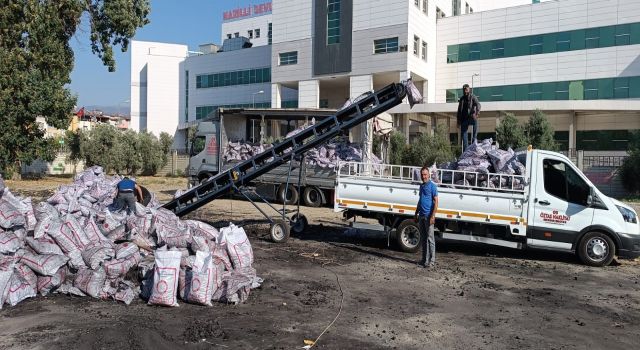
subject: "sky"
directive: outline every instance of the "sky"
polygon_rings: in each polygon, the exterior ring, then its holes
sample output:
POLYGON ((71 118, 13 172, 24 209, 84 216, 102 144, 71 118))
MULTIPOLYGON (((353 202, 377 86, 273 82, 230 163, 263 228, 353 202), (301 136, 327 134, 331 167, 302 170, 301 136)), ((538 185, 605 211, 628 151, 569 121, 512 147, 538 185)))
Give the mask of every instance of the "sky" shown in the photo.
MULTIPOLYGON (((214 42, 220 43, 220 33, 223 11, 265 1, 237 0, 150 0, 151 10, 149 17, 150 23, 137 31, 134 40, 155 41, 189 45, 189 50, 197 50, 199 44, 214 42)), ((76 35, 70 42, 75 54, 75 65, 71 77, 70 90, 78 96, 77 104, 78 108, 91 105, 110 106, 120 109, 128 109, 130 92, 130 50, 125 53, 121 52, 120 47, 114 47, 117 71, 110 73, 97 56, 92 54, 88 35, 90 26, 87 21, 83 21, 76 35)))

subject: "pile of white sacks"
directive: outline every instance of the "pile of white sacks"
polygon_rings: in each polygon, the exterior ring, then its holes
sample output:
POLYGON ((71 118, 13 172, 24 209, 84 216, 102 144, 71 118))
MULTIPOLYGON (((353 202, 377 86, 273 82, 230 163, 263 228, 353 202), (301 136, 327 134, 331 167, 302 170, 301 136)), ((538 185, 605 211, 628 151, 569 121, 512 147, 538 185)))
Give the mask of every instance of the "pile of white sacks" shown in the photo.
MULTIPOLYGON (((313 166, 318 166, 322 168, 335 168, 340 161, 346 161, 363 162, 363 151, 361 146, 344 140, 340 141, 329 142, 323 145, 310 150, 305 155, 305 164, 313 166)), ((247 160, 269 149, 273 145, 267 144, 253 144, 240 141, 238 142, 229 142, 223 153, 223 160, 225 163, 230 162, 247 160)), ((299 133, 310 126, 304 125, 288 133, 285 138, 291 137, 299 133)), ((374 154, 368 162, 376 164, 380 164, 383 162, 374 154)))
POLYGON ((53 196, 33 207, 30 199, 13 195, 0 179, 0 308, 6 303, 12 306, 27 298, 55 293, 119 300, 129 305, 138 295, 153 305, 178 306, 178 297, 185 302, 211 306, 213 301, 239 303, 247 299, 250 289, 258 287, 262 281, 253 268, 253 252, 244 229, 232 225, 219 230, 201 221, 181 220, 170 211, 162 208, 153 196, 146 207, 137 203, 137 213, 115 212, 113 202, 120 176, 106 176, 101 167, 92 167, 77 175, 72 185, 60 186, 53 196))
POLYGON ((490 138, 477 143, 470 144, 457 161, 437 165, 430 167, 432 178, 436 183, 484 187, 494 189, 512 189, 520 190, 524 188, 526 171, 525 165, 520 162, 521 155, 527 151, 514 152, 511 148, 504 151, 493 144, 493 140, 490 138), (469 174, 449 172, 445 170, 456 170, 469 172, 469 174), (500 175, 514 175, 512 176, 498 176, 500 175))

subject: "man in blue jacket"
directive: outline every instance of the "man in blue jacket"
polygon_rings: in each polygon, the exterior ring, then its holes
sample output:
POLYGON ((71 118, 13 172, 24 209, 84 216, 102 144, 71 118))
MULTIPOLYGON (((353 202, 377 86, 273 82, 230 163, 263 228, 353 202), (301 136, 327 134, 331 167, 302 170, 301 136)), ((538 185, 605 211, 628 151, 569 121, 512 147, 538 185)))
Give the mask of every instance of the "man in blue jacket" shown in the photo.
POLYGON ((419 265, 425 268, 433 267, 435 263, 435 241, 434 232, 435 216, 438 206, 438 192, 437 185, 431 179, 430 172, 427 166, 421 168, 421 175, 422 183, 419 188, 419 199, 415 214, 415 218, 418 222, 421 236, 422 250, 422 259, 419 265))
POLYGON ((132 213, 137 214, 136 207, 137 197, 142 201, 143 197, 142 191, 140 186, 133 180, 126 176, 117 184, 117 197, 116 199, 119 210, 128 209, 128 212, 132 213))

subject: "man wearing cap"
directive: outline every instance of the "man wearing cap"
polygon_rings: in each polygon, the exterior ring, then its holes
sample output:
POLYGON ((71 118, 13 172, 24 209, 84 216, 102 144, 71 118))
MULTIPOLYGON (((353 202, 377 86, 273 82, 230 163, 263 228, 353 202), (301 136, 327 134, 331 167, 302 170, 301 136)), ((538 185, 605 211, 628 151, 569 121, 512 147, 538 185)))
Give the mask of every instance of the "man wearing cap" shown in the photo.
POLYGON ((476 142, 477 138, 477 120, 481 106, 476 96, 471 92, 468 84, 463 84, 463 96, 459 98, 459 103, 457 113, 457 123, 460 129, 462 140, 463 151, 468 147, 468 135, 467 131, 470 126, 472 127, 472 142, 476 142))
POLYGON ((141 188, 135 181, 126 176, 117 184, 117 197, 116 201, 120 210, 127 209, 131 213, 137 214, 136 207, 136 197, 142 201, 143 195, 141 188))

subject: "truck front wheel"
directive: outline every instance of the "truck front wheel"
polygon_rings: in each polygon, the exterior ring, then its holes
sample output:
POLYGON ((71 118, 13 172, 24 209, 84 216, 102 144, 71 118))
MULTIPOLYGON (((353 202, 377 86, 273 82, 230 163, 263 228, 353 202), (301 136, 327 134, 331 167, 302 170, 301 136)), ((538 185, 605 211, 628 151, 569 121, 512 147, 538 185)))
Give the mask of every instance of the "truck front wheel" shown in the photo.
POLYGON ((613 260, 615 253, 615 245, 612 239, 604 233, 595 231, 594 232, 590 232, 584 235, 579 244, 577 253, 581 261, 586 265, 600 267, 609 265, 613 260))
POLYGON ((396 238, 399 246, 402 251, 412 253, 417 251, 420 249, 421 237, 419 227, 417 222, 413 219, 406 219, 400 223, 396 230, 396 238))

